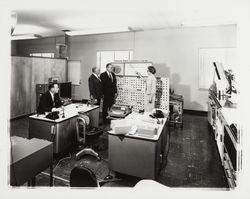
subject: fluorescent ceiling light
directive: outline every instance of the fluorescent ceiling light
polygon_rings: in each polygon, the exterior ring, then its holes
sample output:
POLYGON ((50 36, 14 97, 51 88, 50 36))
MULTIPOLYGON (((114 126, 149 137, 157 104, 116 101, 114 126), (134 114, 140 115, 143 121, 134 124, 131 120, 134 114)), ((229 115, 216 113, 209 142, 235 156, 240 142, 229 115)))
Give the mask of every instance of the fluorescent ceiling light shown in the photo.
POLYGON ((33 34, 35 35, 21 35, 11 36, 11 40, 21 40, 36 39, 41 38, 41 36, 39 35, 33 34))
POLYGON ((70 36, 83 35, 98 34, 109 33, 126 32, 131 31, 131 28, 129 27, 106 27, 104 28, 87 29, 83 30, 77 31, 65 31, 65 35, 66 34, 70 36))
POLYGON ((34 34, 42 34, 40 33, 44 32, 48 31, 48 29, 40 26, 27 24, 17 24, 13 33, 15 35, 19 35, 34 34))

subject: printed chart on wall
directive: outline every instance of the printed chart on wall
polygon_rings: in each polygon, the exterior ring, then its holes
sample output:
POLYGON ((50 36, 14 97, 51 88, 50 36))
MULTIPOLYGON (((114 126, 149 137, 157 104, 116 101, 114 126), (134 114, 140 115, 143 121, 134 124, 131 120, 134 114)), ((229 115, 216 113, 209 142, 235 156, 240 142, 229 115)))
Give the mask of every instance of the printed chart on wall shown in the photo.
POLYGON ((125 76, 137 76, 137 73, 139 73, 143 76, 148 76, 147 73, 147 67, 152 65, 152 62, 146 62, 144 63, 129 63, 125 64, 125 76))

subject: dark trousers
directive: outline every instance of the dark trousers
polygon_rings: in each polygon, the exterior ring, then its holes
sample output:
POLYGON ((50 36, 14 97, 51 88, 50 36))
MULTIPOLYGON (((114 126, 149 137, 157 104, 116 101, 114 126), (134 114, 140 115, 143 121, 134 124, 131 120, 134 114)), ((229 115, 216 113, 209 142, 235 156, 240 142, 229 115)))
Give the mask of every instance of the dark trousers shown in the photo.
POLYGON ((114 96, 104 96, 103 107, 103 114, 102 112, 103 116, 103 121, 104 123, 107 122, 106 116, 107 118, 108 114, 108 111, 112 106, 114 103, 114 96))

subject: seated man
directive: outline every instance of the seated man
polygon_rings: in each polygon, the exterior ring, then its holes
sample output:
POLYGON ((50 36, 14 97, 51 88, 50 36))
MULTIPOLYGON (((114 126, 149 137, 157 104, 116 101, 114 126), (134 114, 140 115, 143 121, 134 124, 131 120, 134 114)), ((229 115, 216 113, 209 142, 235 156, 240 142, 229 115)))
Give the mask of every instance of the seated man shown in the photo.
POLYGON ((61 106, 62 106, 62 102, 59 97, 59 93, 58 95, 59 88, 57 83, 53 83, 49 85, 49 90, 41 96, 38 108, 37 109, 37 113, 40 113, 51 112, 55 110, 61 106))

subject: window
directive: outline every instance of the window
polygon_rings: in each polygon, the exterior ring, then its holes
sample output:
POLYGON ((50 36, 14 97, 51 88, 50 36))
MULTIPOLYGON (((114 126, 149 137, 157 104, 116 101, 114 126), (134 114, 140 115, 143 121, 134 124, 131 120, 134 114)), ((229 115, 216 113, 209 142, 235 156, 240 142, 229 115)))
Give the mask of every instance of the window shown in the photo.
POLYGON ((54 58, 54 53, 30 53, 30 56, 35 57, 41 57, 54 58))
POLYGON ((101 72, 104 72, 106 69, 106 64, 112 62, 120 60, 133 60, 133 51, 128 50, 126 51, 98 51, 97 54, 97 67, 100 67, 101 72))

